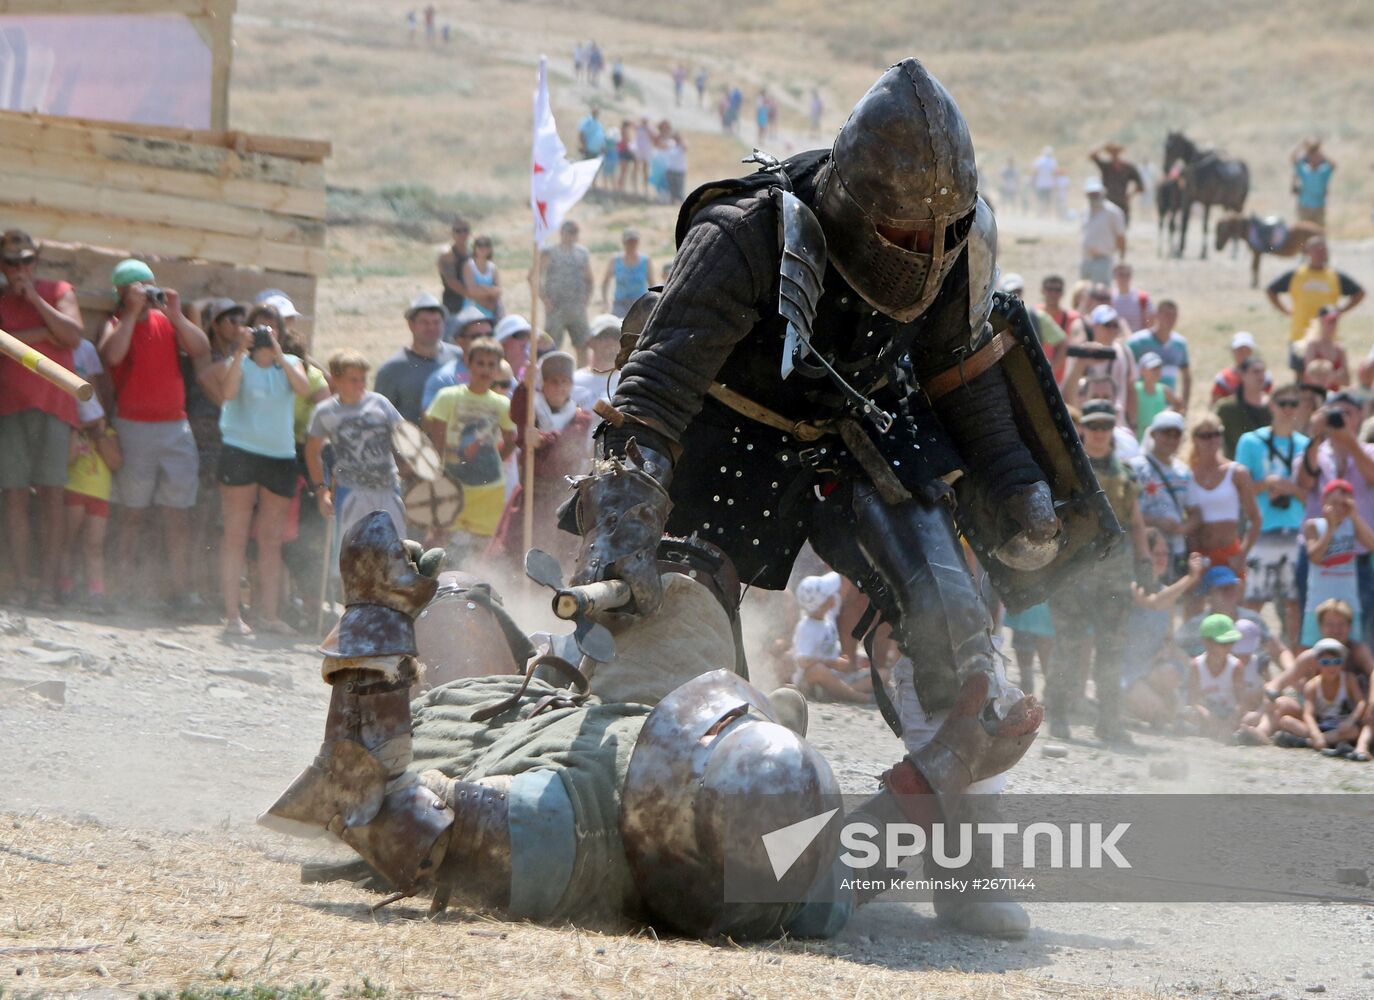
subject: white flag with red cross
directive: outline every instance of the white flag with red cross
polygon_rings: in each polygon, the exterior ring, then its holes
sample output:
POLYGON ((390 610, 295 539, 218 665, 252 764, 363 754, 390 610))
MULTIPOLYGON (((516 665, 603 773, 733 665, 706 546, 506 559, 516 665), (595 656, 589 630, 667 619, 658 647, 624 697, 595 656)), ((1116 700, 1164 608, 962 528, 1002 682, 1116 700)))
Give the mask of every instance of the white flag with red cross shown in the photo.
POLYGON ((548 235, 557 231, 568 210, 580 200, 592 184, 601 166, 601 158, 569 162, 551 110, 547 82, 547 59, 541 55, 538 72, 538 85, 534 101, 534 118, 531 184, 531 203, 536 243, 542 245, 548 235))

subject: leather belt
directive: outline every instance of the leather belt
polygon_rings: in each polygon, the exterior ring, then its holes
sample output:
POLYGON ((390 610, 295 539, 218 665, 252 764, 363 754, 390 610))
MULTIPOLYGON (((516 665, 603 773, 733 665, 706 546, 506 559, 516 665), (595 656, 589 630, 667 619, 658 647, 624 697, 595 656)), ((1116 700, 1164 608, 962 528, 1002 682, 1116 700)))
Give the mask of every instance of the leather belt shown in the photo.
POLYGON ((707 391, 710 396, 742 416, 788 434, 803 442, 812 442, 834 432, 828 423, 818 423, 803 421, 792 421, 772 410, 719 383, 712 383, 707 391))
POLYGON ((933 401, 966 384, 970 380, 982 374, 991 368, 1019 343, 1010 331, 1003 331, 995 336, 971 355, 961 359, 956 365, 946 369, 922 384, 928 398, 933 401))

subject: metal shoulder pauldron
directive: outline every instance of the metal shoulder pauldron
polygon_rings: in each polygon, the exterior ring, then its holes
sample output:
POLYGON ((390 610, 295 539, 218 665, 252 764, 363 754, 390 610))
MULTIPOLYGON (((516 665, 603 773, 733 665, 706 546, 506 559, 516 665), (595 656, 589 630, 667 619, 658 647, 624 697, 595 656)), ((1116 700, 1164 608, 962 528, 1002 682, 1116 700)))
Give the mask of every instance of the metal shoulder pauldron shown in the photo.
POLYGON ((813 354, 810 344, 814 320, 820 299, 826 265, 826 241, 820 222, 810 208, 790 191, 777 188, 772 192, 778 209, 781 248, 778 310, 788 322, 780 375, 786 380, 795 370, 808 377, 824 377, 825 367, 807 357, 813 354))

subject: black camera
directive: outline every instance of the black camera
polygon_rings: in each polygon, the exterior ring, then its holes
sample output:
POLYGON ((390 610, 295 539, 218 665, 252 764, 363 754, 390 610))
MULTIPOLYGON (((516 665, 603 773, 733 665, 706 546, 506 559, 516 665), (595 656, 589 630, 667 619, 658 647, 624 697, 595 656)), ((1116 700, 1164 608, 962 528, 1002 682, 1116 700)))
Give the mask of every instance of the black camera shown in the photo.
POLYGON ((268 348, 273 347, 273 339, 271 329, 265 326, 258 326, 251 329, 252 343, 252 350, 257 350, 261 348, 268 348))
POLYGON ((1271 508, 1278 510, 1285 510, 1291 506, 1294 497, 1286 495, 1274 498, 1269 501, 1271 508))
POLYGON ((1329 410, 1325 416, 1325 422, 1327 427, 1331 429, 1341 429, 1345 428, 1346 424, 1344 413, 1338 410, 1329 410))
POLYGON ((156 286, 146 286, 145 284, 144 289, 148 304, 163 307, 167 306, 167 300, 165 291, 161 288, 156 286))
POLYGON ((1110 345, 1089 343, 1072 345, 1066 350, 1069 357, 1092 359, 1096 361, 1110 361, 1116 358, 1115 349, 1110 345))

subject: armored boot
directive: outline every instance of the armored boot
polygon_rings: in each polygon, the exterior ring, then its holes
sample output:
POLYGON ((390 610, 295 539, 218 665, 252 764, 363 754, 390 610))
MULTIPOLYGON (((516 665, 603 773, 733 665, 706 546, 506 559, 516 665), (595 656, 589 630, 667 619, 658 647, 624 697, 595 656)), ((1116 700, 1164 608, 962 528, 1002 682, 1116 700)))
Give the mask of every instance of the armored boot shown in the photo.
POLYGON ((333 687, 323 743, 315 759, 258 821, 281 832, 316 836, 327 830, 348 844, 397 889, 410 894, 431 877, 444 857, 453 814, 441 798, 406 771, 412 761, 409 690, 416 677, 414 618, 435 593, 439 559, 400 539, 386 513, 374 512, 355 524, 343 540, 339 560, 347 610, 322 647, 324 679, 333 687))

